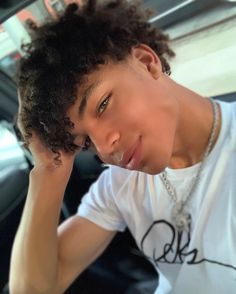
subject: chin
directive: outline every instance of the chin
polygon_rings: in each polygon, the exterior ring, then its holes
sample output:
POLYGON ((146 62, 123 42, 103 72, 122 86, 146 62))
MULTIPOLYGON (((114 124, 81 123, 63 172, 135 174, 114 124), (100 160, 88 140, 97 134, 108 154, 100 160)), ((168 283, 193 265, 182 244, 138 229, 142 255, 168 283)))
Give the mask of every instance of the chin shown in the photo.
POLYGON ((155 175, 159 174, 164 171, 164 169, 167 167, 161 167, 161 169, 159 165, 159 167, 155 166, 144 166, 140 171, 151 175, 155 175))

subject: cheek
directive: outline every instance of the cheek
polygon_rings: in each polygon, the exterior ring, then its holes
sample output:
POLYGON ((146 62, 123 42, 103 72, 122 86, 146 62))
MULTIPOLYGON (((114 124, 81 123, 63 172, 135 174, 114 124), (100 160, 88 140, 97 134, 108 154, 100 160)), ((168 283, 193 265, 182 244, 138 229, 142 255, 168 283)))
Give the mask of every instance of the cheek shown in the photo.
POLYGON ((151 120, 144 120, 143 124, 145 129, 144 132, 144 145, 145 153, 147 156, 147 168, 149 168, 152 173, 159 173, 163 171, 170 163, 171 158, 174 150, 174 145, 176 133, 177 125, 177 118, 176 114, 167 113, 169 114, 160 113, 156 119, 151 120))
POLYGON ((138 129, 136 128, 140 129, 140 128, 148 117, 150 117, 150 110, 146 103, 143 103, 137 99, 131 103, 128 104, 126 108, 123 109, 123 113, 119 120, 119 124, 124 126, 125 128, 126 126, 126 131, 128 131, 130 127, 133 131, 133 128, 138 129))

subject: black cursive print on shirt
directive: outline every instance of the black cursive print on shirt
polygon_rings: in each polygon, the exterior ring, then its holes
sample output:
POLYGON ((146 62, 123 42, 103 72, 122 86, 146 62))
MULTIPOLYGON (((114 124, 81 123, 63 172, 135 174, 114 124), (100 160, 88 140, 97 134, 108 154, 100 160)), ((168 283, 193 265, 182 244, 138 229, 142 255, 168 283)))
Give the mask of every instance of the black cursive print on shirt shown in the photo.
POLYGON ((186 263, 190 265, 195 265, 203 262, 207 262, 232 269, 236 271, 236 266, 205 258, 198 259, 198 249, 194 249, 188 252, 188 248, 190 241, 190 232, 180 232, 176 231, 172 224, 164 220, 159 220, 153 222, 144 235, 141 241, 141 250, 145 253, 145 244, 148 240, 150 236, 155 231, 159 229, 165 230, 170 239, 167 243, 163 244, 163 249, 162 253, 158 255, 155 248, 153 248, 152 257, 145 256, 149 259, 152 259, 157 267, 159 263, 178 264, 182 264, 186 259, 186 263))

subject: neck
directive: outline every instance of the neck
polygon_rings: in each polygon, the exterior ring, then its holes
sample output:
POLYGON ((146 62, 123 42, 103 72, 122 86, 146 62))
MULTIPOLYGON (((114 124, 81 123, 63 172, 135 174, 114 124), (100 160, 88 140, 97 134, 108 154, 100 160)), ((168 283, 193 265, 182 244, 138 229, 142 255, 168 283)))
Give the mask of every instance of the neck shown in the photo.
MULTIPOLYGON (((201 161, 209 142, 209 138, 213 124, 213 111, 211 101, 203 97, 188 89, 177 84, 171 80, 172 88, 179 106, 179 119, 175 138, 173 151, 169 166, 170 168, 177 169, 191 166, 201 161)), ((213 147, 216 142, 220 129, 221 121, 220 118, 213 141, 213 147)))

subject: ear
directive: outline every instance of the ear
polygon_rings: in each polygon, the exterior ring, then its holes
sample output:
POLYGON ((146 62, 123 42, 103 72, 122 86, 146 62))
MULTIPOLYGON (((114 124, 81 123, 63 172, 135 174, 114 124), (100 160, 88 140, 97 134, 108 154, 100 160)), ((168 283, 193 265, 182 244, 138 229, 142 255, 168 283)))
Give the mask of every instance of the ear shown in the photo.
POLYGON ((156 53, 147 45, 143 44, 139 44, 138 46, 132 48, 131 54, 134 59, 139 62, 141 66, 145 67, 146 70, 151 74, 154 79, 158 79, 161 76, 162 72, 162 65, 160 60, 156 53))

